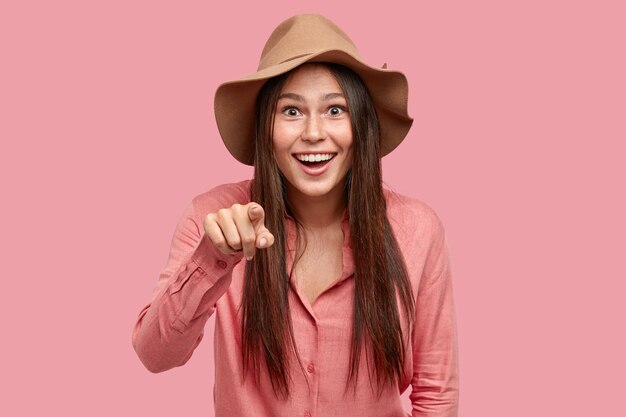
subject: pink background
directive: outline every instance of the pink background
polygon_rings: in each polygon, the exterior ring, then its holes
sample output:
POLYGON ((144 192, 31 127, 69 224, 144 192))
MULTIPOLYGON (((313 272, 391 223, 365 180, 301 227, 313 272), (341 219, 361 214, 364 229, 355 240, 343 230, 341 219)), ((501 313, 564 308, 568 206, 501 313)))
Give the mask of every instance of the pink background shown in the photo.
MULTIPOLYGON (((155 375, 144 369, 131 347, 130 336, 138 312, 147 301, 165 263, 174 226, 191 198, 217 184, 250 177, 251 170, 236 163, 227 153, 217 133, 212 108, 213 94, 219 83, 254 71, 265 40, 277 23, 297 12, 321 12, 337 22, 355 40, 367 62, 405 71, 410 83, 409 111, 417 120, 401 148, 384 160, 385 182, 393 189, 417 197, 434 207, 445 223, 451 252, 460 343, 461 377, 460 416, 626 416, 623 400, 626 346, 624 332, 625 254, 626 29, 622 1, 474 1, 402 2, 386 0, 368 8, 361 2, 320 1, 305 5, 272 0, 246 5, 237 1, 215 2, 105 1, 3 2, 0 8, 0 117, 2 197, 2 382, 1 415, 128 416, 212 416, 212 338, 207 336, 186 366, 155 375)), ((205 332, 212 336, 212 319, 205 332)))

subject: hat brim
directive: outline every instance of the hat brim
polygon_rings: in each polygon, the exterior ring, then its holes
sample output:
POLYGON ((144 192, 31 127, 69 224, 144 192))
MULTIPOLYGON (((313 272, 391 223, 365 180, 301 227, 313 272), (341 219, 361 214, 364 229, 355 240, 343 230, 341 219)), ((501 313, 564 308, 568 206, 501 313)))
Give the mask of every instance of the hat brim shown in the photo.
POLYGON ((221 84, 215 92, 214 108, 218 130, 227 149, 239 161, 247 165, 254 165, 254 150, 255 124, 254 119, 256 98, 262 86, 268 79, 289 71, 306 62, 328 62, 343 65, 355 71, 363 80, 369 91, 378 115, 381 132, 381 151, 383 156, 394 150, 402 141, 411 127, 413 120, 407 113, 408 95, 408 82, 403 73, 397 71, 371 67, 344 51, 334 49, 304 55, 258 71, 239 79, 221 84))

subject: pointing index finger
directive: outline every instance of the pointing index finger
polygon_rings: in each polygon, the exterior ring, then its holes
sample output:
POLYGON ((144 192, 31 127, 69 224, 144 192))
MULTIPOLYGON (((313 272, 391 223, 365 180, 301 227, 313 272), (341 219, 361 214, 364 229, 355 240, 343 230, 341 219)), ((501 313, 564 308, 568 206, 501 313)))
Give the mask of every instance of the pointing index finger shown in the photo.
POLYGON ((265 216, 264 209, 258 204, 252 203, 248 210, 248 215, 257 235, 257 242, 256 246, 260 249, 266 248, 272 246, 274 242, 274 237, 270 231, 265 227, 265 216))

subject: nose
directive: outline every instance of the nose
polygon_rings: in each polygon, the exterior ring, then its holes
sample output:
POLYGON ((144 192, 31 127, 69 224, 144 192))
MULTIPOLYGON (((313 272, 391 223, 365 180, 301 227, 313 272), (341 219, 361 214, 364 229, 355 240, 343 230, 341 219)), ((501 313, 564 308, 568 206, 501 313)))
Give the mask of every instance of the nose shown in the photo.
POLYGON ((312 116, 308 117, 305 123, 304 129, 301 136, 303 140, 314 142, 321 140, 325 137, 323 122, 320 117, 315 115, 310 115, 312 116))

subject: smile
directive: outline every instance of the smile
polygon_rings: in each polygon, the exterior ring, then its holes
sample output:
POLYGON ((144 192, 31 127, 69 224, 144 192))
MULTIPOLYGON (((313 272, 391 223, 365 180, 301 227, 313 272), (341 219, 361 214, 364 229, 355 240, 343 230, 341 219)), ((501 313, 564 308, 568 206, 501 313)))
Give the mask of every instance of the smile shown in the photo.
POLYGON ((298 154, 294 155, 299 161, 304 162, 324 162, 329 160, 333 158, 336 154, 325 153, 322 153, 318 154, 298 154))
POLYGON ((313 176, 318 176, 322 174, 326 171, 332 160, 337 154, 335 153, 319 153, 315 154, 294 154, 293 156, 299 161, 299 165, 303 170, 307 174, 313 176))

